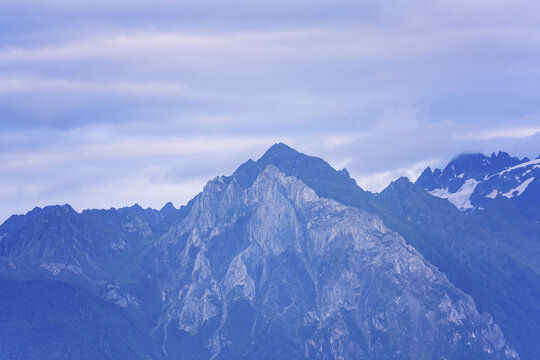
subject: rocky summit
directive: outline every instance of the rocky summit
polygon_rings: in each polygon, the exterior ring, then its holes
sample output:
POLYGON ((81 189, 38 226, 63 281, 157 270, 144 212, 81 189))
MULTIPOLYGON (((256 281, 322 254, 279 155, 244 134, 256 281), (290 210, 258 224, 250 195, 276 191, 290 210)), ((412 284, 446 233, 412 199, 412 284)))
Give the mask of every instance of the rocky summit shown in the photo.
POLYGON ((465 212, 470 213, 476 210, 484 210, 487 205, 498 197, 510 199, 524 209, 531 216, 540 219, 540 208, 537 200, 540 195, 540 157, 533 159, 512 157, 507 153, 500 151, 497 155, 493 154, 489 157, 482 154, 464 154, 452 160, 443 170, 437 169, 433 171, 428 167, 417 180, 417 184, 436 196, 447 199, 459 209, 465 212))
MULTIPOLYGON (((202 192, 179 210, 168 204, 160 210, 129 208, 77 212, 68 206, 37 208, 23 216, 14 216, 0 226, 0 316, 0 351, 14 359, 55 359, 66 353, 70 359, 508 359, 533 359, 540 318, 536 317, 540 302, 538 260, 525 255, 538 248, 532 237, 513 233, 512 242, 524 238, 528 251, 506 252, 509 239, 494 230, 485 218, 472 218, 418 186, 401 179, 379 195, 364 192, 345 170, 337 171, 320 159, 301 154, 283 144, 275 144, 260 160, 246 162, 231 176, 220 176, 208 182, 202 192)), ((508 163, 500 172, 517 165, 508 163)))

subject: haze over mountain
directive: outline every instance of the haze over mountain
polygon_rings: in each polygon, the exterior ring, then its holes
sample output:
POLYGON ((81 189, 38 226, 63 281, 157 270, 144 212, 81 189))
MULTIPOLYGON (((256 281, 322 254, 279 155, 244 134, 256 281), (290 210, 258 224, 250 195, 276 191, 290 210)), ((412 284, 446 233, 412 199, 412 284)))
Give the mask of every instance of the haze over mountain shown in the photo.
POLYGON ((412 358, 509 359, 533 359, 540 351, 540 254, 537 210, 538 198, 537 162, 500 153, 496 156, 466 155, 456 158, 442 171, 426 170, 415 184, 402 177, 377 195, 361 189, 345 169, 337 171, 322 159, 309 157, 281 143, 271 147, 259 160, 244 163, 230 176, 220 176, 209 181, 202 192, 178 210, 169 203, 160 210, 144 209, 137 205, 120 209, 75 211, 68 205, 37 208, 23 216, 13 216, 0 226, 0 267, 2 312, 0 350, 15 359, 58 358, 67 353, 71 359, 253 359, 289 358, 294 359, 408 359, 412 358), (469 200, 460 201, 471 186, 469 200))

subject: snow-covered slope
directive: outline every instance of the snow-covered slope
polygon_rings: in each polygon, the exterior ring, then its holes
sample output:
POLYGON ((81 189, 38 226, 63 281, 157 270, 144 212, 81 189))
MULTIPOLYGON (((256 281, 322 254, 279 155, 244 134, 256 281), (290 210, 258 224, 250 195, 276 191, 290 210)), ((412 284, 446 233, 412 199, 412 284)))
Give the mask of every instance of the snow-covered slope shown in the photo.
POLYGON ((447 199, 463 212, 470 213, 476 210, 483 210, 489 202, 500 196, 513 200, 525 212, 534 217, 537 213, 535 199, 540 189, 540 157, 533 160, 526 158, 521 159, 510 156, 506 153, 500 151, 497 155, 493 154, 489 157, 482 154, 466 154, 453 159, 443 170, 437 169, 433 171, 428 167, 418 179, 416 183, 434 196, 447 199))

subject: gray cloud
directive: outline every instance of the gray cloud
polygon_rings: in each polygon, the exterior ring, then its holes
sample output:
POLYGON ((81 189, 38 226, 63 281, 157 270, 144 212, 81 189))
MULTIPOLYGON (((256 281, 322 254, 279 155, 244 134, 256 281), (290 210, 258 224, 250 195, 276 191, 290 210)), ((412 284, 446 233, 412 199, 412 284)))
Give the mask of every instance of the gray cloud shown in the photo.
POLYGON ((538 155, 540 74, 540 3, 533 1, 353 1, 302 0, 263 2, 236 0, 230 2, 149 0, 124 1, 0 0, 0 200, 4 205, 0 219, 40 204, 71 202, 76 208, 120 206, 135 202, 157 208, 170 199, 181 205, 199 191, 207 178, 232 171, 248 158, 258 158, 271 143, 282 140, 302 151, 325 158, 337 167, 346 166, 364 188, 376 191, 401 174, 414 178, 426 165, 439 166, 460 152, 509 150, 520 156, 538 155))

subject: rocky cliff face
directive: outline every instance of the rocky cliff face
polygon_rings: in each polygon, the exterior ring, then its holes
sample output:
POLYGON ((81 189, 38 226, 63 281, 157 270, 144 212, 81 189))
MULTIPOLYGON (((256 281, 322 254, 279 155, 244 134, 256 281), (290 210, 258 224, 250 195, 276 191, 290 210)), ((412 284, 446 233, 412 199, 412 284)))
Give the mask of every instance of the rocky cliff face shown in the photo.
MULTIPOLYGON (((471 298, 456 288, 399 235, 387 229, 376 216, 319 196, 302 182, 281 172, 268 164, 249 187, 242 186, 235 178, 220 177, 211 181, 196 199, 188 215, 168 231, 156 245, 152 255, 163 303, 160 327, 164 329, 164 351, 176 352, 174 343, 198 343, 200 358, 317 358, 322 359, 401 358, 519 358, 488 314, 479 314, 471 298)), ((195 358, 187 346, 178 354, 178 358, 195 358)))

